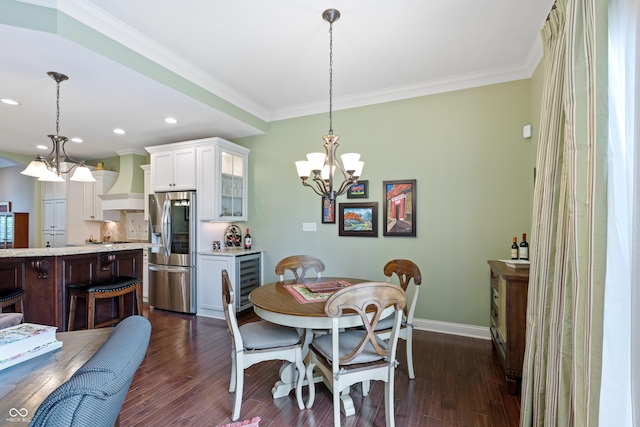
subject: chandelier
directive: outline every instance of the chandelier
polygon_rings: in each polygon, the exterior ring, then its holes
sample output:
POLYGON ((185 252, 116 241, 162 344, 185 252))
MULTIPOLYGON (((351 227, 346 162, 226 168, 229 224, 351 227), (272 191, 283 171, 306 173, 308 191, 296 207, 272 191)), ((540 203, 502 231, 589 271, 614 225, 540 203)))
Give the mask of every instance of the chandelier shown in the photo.
POLYGON ((60 95, 60 83, 69 79, 66 75, 51 71, 47 73, 52 79, 56 81, 57 87, 56 110, 57 108, 56 121, 56 135, 48 135, 52 142, 53 147, 50 153, 46 156, 42 156, 38 155, 21 173, 29 176, 36 177, 40 181, 65 182, 61 174, 74 172, 70 179, 71 181, 91 182, 95 181, 89 169, 85 165, 84 161, 73 160, 66 152, 65 145, 68 140, 65 136, 59 136, 59 127, 60 109, 59 105, 60 95), (64 163, 71 164, 71 167, 62 164, 64 163), (63 170, 64 167, 68 167, 67 169, 63 170))
POLYGON ((323 136, 325 153, 307 153, 307 160, 295 162, 298 174, 302 181, 303 185, 311 188, 317 194, 328 199, 333 203, 336 197, 345 193, 352 185, 356 183, 361 174, 364 162, 360 161, 360 153, 348 153, 341 155, 342 163, 339 162, 336 156, 338 145, 339 136, 333 134, 332 120, 333 46, 332 28, 334 22, 340 18, 340 12, 334 8, 323 11, 322 18, 330 24, 329 33, 330 37, 329 72, 329 134, 323 136), (340 170, 342 177, 342 182, 337 186, 335 173, 336 168, 340 170), (313 184, 307 182, 312 175, 313 184))

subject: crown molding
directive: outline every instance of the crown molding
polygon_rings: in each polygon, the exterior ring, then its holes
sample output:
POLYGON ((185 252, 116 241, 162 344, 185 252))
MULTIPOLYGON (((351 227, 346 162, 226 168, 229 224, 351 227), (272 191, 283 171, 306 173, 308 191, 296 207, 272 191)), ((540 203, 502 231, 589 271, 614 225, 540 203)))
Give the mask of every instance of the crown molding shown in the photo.
MULTIPOLYGON (((228 86, 164 47, 91 3, 80 0, 18 0, 22 2, 56 9, 83 24, 204 89, 264 121, 269 122, 323 113, 328 111, 327 100, 270 110, 228 86)), ((530 78, 541 60, 543 52, 540 38, 536 37, 530 50, 523 63, 514 66, 493 69, 412 84, 392 87, 374 91, 334 98, 334 111, 371 105, 430 95, 530 78)))

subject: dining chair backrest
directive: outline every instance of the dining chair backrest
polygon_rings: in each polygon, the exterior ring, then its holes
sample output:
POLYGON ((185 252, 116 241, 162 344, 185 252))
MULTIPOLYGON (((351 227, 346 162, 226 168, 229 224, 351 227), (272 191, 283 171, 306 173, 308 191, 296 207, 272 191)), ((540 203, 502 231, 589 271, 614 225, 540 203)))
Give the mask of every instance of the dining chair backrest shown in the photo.
POLYGON ((293 255, 280 260, 275 267, 275 273, 279 275, 280 281, 284 281, 284 275, 287 270, 293 272, 296 282, 302 281, 304 279, 307 272, 312 269, 316 271, 318 277, 322 277, 321 275, 325 268, 323 261, 315 257, 307 255, 293 255))
MULTIPOLYGON (((370 342, 375 353, 384 358, 395 357, 390 353, 395 351, 395 344, 385 346, 381 346, 379 341, 376 337, 375 329, 386 308, 393 307, 397 311, 403 310, 406 303, 406 296, 404 290, 392 284, 381 282, 366 282, 347 287, 333 294, 327 301, 324 308, 325 314, 333 320, 333 329, 334 345, 339 336, 339 324, 338 319, 345 314, 352 315, 354 311, 359 315, 366 332, 358 344, 347 354, 338 358, 333 357, 334 373, 339 371, 339 365, 349 364, 364 352, 370 342)), ((398 319, 396 327, 399 327, 400 319, 398 319)))
POLYGON ((384 267, 384 273, 387 278, 387 282, 389 282, 394 273, 397 275, 400 285, 405 292, 407 291, 409 283, 413 280, 415 287, 414 293, 410 304, 405 307, 405 316, 409 318, 409 311, 412 318, 417 300, 417 296, 422 279, 421 272, 418 266, 412 261, 404 259, 396 259, 388 262, 384 267))
MULTIPOLYGON (((415 374, 413 360, 413 341, 412 337, 413 331, 413 322, 419 294, 422 277, 420 269, 414 262, 404 259, 396 259, 388 262, 384 267, 384 273, 387 277, 388 283, 393 275, 397 275, 400 287, 406 291, 411 281, 414 283, 413 292, 410 303, 407 304, 404 310, 404 320, 398 337, 406 341, 406 351, 408 375, 410 379, 415 379, 415 374)), ((378 335, 384 339, 388 339, 391 334, 390 325, 390 321, 383 321, 378 328, 378 335)))
POLYGON ((222 274, 223 308, 228 328, 232 336, 233 343, 233 347, 236 348, 242 349, 243 347, 242 337, 240 333, 234 308, 235 300, 234 290, 227 271, 223 269, 222 274))

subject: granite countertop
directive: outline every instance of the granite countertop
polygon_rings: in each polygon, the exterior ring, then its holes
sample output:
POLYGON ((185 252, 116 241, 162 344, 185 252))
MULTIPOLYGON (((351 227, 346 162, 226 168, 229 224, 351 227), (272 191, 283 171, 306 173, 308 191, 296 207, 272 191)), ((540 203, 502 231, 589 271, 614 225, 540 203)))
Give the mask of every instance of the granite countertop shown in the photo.
POLYGON ((259 249, 255 249, 233 248, 223 248, 223 249, 216 251, 211 250, 203 251, 198 252, 199 255, 212 256, 236 256, 254 254, 260 253, 263 251, 259 249))
POLYGON ((35 248, 13 249, 4 249, 0 250, 0 258, 21 257, 28 257, 37 256, 39 257, 72 255, 77 254, 107 252, 150 248, 155 245, 147 242, 137 242, 134 243, 100 244, 90 244, 74 246, 70 246, 55 248, 35 248))

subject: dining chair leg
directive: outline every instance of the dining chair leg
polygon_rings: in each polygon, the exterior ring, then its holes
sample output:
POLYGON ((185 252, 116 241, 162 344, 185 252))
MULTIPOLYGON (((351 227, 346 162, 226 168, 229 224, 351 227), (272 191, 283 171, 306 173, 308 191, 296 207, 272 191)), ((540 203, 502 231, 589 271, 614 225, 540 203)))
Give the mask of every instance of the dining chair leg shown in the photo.
POLYGON ((385 384, 385 413, 386 427, 394 427, 395 423, 394 414, 395 414, 394 407, 394 372, 393 368, 390 372, 389 377, 385 384))
POLYGON ((229 393, 233 393, 236 389, 236 378, 238 375, 237 368, 238 370, 238 364, 236 360, 235 350, 233 350, 234 352, 231 356, 231 378, 229 381, 229 393))
POLYGON ((334 427, 338 427, 341 425, 340 418, 341 411, 340 410, 341 406, 340 391, 338 388, 338 383, 337 385, 335 381, 333 384, 333 403, 334 423, 334 427))
POLYGON ((236 379, 236 385, 233 414, 231 420, 236 421, 239 419, 240 415, 242 401, 243 387, 244 374, 243 361, 237 359, 236 364, 237 369, 236 370, 237 374, 236 379))
POLYGON ((296 365, 298 374, 298 378, 296 386, 296 397, 299 409, 302 410, 304 409, 304 405, 302 397, 302 388, 305 376, 305 367, 302 361, 302 356, 301 349, 297 349, 296 356, 296 365))
POLYGON ((369 395, 370 387, 370 380, 366 380, 362 382, 362 394, 363 396, 367 396, 369 395))
POLYGON ((413 361, 413 356, 412 358, 413 353, 412 348, 413 348, 412 341, 412 327, 407 325, 406 334, 406 355, 408 371, 409 379, 413 380, 415 377, 413 361))
POLYGON ((306 375, 309 391, 309 397, 306 406, 307 410, 308 409, 312 408, 315 398, 315 383, 313 379, 313 370, 316 364, 309 363, 306 369, 306 375))

